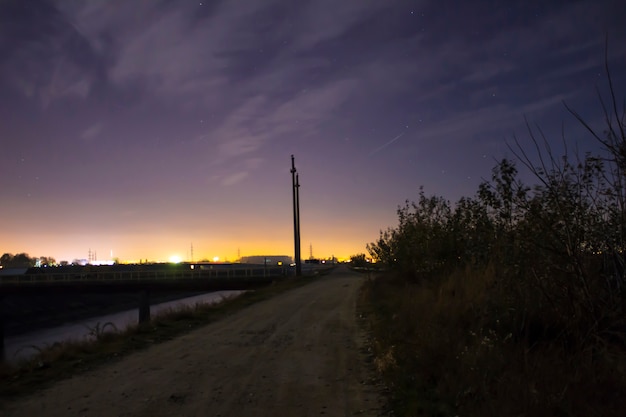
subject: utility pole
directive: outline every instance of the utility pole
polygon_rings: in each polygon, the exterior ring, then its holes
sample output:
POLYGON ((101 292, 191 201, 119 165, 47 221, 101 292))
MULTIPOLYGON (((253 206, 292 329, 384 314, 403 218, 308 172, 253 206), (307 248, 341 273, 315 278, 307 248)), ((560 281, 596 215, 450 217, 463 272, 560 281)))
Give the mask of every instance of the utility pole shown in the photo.
POLYGON ((291 167, 292 180, 293 202, 294 230, 294 255, 296 267, 296 276, 301 276, 301 263, 300 244, 300 240, 299 195, 299 178, 295 166, 294 155, 291 155, 292 169, 291 167))
POLYGON ((296 271, 298 276, 302 274, 302 269, 301 262, 302 264, 301 245, 300 220, 299 197, 299 190, 300 186, 299 181, 299 174, 296 173, 296 204, 297 226, 297 247, 298 259, 296 263, 296 271))

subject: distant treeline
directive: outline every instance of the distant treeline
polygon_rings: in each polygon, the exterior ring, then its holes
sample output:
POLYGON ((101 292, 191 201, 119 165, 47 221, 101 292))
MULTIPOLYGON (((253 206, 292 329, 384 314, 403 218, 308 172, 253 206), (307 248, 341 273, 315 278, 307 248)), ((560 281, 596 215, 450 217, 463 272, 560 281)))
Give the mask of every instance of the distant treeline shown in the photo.
POLYGON ((8 253, 4 253, 0 258, 0 266, 3 268, 27 268, 37 266, 51 266, 56 264, 56 260, 52 257, 43 256, 39 257, 31 257, 26 253, 20 253, 15 255, 8 253))

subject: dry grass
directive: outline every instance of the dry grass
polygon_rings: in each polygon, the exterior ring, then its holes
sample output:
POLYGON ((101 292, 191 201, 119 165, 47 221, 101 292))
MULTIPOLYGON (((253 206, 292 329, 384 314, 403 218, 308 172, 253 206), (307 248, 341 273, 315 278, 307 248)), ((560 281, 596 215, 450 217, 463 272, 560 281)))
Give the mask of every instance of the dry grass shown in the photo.
MULTIPOLYGON (((370 282, 364 290, 373 311, 368 322, 374 338, 375 365, 385 378, 392 391, 391 403, 397 416, 454 416, 622 416, 626 407, 626 356, 621 347, 602 344, 578 349, 564 344, 557 338, 530 339, 529 332, 519 328, 519 316, 512 313, 501 288, 495 284, 495 272, 489 269, 480 272, 469 270, 455 272, 435 284, 408 284, 403 280, 388 276, 370 282)), ((544 322, 542 326, 548 329, 552 323, 544 322)))

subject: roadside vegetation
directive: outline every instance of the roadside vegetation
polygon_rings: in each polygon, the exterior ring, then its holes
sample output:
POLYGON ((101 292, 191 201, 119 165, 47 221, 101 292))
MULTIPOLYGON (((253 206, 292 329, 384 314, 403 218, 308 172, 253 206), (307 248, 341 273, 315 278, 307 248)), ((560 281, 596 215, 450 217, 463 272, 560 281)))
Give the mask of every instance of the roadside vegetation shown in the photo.
POLYGON ((622 416, 626 407, 626 183, 626 112, 616 101, 612 84, 607 99, 601 102, 606 124, 598 131, 590 126, 573 110, 567 109, 603 149, 599 154, 555 156, 541 130, 528 126, 533 156, 515 140, 510 147, 517 160, 502 160, 493 168, 491 179, 482 183, 473 197, 462 198, 454 204, 439 196, 427 196, 421 189, 417 200, 398 207, 398 226, 382 231, 378 240, 368 245, 370 255, 387 270, 366 285, 364 295, 368 301, 374 363, 387 383, 395 416, 622 416), (522 182, 517 167, 529 169, 537 183, 527 185, 522 182))
MULTIPOLYGON (((198 304, 194 306, 184 306, 164 312, 155 317, 148 323, 129 327, 120 331, 111 323, 99 323, 86 331, 92 336, 90 340, 72 341, 56 344, 45 348, 29 347, 38 351, 36 356, 15 365, 0 362, 0 406, 3 400, 31 393, 54 382, 111 362, 131 353, 147 348, 154 344, 169 340, 241 310, 253 304, 270 298, 279 294, 312 282, 313 278, 309 276, 279 280, 270 285, 253 291, 249 291, 235 298, 226 298, 217 304, 198 304)), ((328 273, 330 269, 318 273, 328 273)))

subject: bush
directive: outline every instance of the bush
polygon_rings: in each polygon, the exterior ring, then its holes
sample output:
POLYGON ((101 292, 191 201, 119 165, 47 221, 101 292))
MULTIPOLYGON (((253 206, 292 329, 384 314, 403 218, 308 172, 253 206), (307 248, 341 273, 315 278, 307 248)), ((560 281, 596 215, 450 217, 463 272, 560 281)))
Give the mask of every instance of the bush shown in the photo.
POLYGON ((540 130, 528 130, 539 156, 535 164, 516 139, 513 153, 536 176, 537 184, 528 187, 519 180, 515 162, 504 159, 493 168, 491 181, 483 181, 474 197, 461 199, 453 206, 440 196, 427 197, 421 188, 417 202, 398 207, 398 225, 381 233, 379 239, 366 247, 373 258, 391 268, 393 275, 369 284, 378 319, 370 325, 375 336, 376 365, 395 388, 394 404, 399 415, 429 414, 498 415, 621 415, 626 404, 626 267, 624 255, 626 232, 626 112, 618 110, 611 85, 611 107, 603 104, 607 125, 601 135, 570 110, 603 147, 603 154, 555 158, 540 130))

